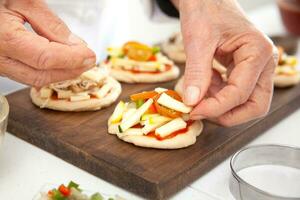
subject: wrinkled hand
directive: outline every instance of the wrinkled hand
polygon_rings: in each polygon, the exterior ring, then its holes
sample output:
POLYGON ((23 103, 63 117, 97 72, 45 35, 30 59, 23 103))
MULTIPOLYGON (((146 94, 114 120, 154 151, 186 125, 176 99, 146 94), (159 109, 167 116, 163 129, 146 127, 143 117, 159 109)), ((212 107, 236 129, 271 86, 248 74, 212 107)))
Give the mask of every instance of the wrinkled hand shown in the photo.
POLYGON ((7 0, 5 1, 0 1, 0 76, 4 76, 29 85, 40 87, 46 84, 76 77, 84 71, 94 66, 95 62, 95 55, 80 38, 71 33, 67 26, 53 13, 48 8, 45 2, 41 0, 7 0), (24 25, 27 21, 34 30, 35 33, 26 29, 24 25))
POLYGON ((173 0, 179 10, 183 37, 185 49, 187 55, 186 68, 184 78, 184 100, 186 104, 196 106, 191 113, 191 119, 200 119, 207 118, 225 126, 233 126, 265 115, 269 109, 273 92, 273 73, 277 60, 277 54, 270 40, 259 31, 247 20, 242 11, 234 0, 191 0, 187 1, 179 0, 173 0), (229 74, 228 82, 225 85, 218 76, 212 69, 212 62, 214 57, 222 64, 227 67, 229 74))

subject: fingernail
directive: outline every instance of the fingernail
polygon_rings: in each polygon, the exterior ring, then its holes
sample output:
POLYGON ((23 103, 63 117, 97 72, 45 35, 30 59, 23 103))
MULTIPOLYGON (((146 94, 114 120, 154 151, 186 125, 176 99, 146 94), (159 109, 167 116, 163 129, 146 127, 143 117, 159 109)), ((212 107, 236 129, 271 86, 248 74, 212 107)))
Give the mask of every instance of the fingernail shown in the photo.
POLYGON ((72 44, 87 44, 84 40, 72 33, 69 37, 68 39, 71 45, 72 44))
POLYGON ((87 58, 89 59, 85 59, 83 63, 83 66, 86 67, 91 67, 95 65, 95 59, 93 58, 87 58))
POLYGON ((184 96, 184 100, 185 104, 190 105, 190 106, 194 105, 198 103, 198 101, 200 94, 200 89, 198 87, 194 86, 189 86, 185 89, 184 96))

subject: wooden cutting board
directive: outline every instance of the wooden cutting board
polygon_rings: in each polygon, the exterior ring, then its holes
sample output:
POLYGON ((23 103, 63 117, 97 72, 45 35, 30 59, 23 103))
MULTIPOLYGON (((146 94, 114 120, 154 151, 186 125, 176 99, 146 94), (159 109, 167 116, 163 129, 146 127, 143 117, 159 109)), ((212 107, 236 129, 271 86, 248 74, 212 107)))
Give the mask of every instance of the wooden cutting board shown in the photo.
MULTIPOLYGON (((270 113, 264 118, 232 128, 225 128, 206 122, 203 134, 199 136, 196 144, 185 149, 175 150, 161 150, 141 148, 121 141, 116 136, 107 134, 107 120, 113 111, 115 105, 103 110, 94 112, 66 113, 37 108, 31 102, 29 96, 29 88, 14 93, 7 96, 10 106, 10 112, 8 128, 9 132, 53 154, 74 165, 110 182, 149 199, 166 199, 197 179, 233 153, 285 117, 297 109, 300 104, 300 86, 283 90, 276 90, 270 113)), ((155 84, 145 84, 133 85, 123 84, 123 91, 120 99, 124 99, 133 93, 154 88, 155 84)), ((159 85, 163 87, 173 88, 174 82, 159 85)))

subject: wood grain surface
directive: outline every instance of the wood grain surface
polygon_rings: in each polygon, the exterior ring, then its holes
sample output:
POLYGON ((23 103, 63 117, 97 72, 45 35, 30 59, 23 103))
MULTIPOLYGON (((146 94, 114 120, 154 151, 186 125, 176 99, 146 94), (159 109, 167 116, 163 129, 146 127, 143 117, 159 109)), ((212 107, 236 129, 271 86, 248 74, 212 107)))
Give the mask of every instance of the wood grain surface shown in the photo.
MULTIPOLYGON (((197 179, 233 153, 298 108, 300 104, 300 86, 283 90, 276 90, 270 113, 264 118, 231 128, 225 128, 206 122, 203 134, 199 136, 195 145, 184 149, 174 150, 161 150, 141 148, 124 142, 107 133, 107 120, 113 111, 115 104, 101 111, 70 113, 39 109, 32 104, 29 97, 29 89, 21 90, 7 96, 10 106, 10 112, 8 128, 9 132, 53 154, 74 165, 110 182, 149 199, 166 199, 197 179)), ((158 85, 153 84, 140 84, 136 85, 122 84, 123 90, 120 99, 126 99, 131 94, 139 91, 150 90, 158 85)), ((163 87, 173 88, 175 82, 158 84, 163 87)))

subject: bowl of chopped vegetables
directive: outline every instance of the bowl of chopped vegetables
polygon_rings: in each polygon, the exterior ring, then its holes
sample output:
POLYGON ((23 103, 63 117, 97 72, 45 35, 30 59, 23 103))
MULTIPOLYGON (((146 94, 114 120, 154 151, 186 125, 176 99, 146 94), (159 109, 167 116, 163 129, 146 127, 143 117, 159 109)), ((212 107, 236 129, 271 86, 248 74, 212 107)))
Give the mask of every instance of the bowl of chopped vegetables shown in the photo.
POLYGON ((34 198, 33 200, 125 200, 125 199, 117 195, 111 195, 98 192, 93 192, 81 189, 78 184, 72 181, 71 181, 66 185, 62 184, 58 186, 56 186, 52 184, 46 184, 41 190, 34 198))

